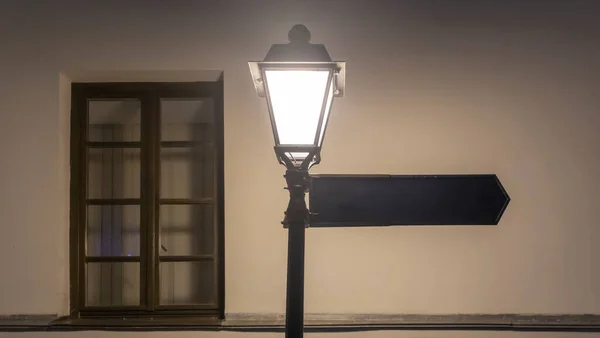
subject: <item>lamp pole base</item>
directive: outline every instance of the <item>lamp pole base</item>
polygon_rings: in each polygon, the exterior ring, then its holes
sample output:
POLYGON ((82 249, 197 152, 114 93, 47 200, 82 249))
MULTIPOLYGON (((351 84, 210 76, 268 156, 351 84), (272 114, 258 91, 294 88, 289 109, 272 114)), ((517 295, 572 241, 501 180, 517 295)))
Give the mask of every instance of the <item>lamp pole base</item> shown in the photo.
POLYGON ((304 303, 304 267, 305 245, 305 225, 301 223, 294 224, 290 222, 288 232, 288 250, 287 273, 287 289, 286 312, 286 319, 285 338, 299 338, 303 337, 304 303))

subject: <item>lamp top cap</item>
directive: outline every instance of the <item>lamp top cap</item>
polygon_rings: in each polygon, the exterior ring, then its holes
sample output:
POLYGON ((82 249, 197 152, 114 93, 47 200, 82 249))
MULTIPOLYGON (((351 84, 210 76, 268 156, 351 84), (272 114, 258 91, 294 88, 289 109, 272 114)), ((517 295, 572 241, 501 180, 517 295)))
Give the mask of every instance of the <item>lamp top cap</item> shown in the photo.
POLYGON ((302 43, 306 44, 310 42, 311 38, 311 34, 307 27, 305 25, 299 24, 295 24, 290 30, 288 34, 288 37, 289 43, 302 43))
POLYGON ((271 46, 263 62, 332 62, 331 58, 328 53, 324 45, 320 44, 314 44, 310 43, 311 38, 311 34, 307 27, 301 24, 297 24, 292 27, 288 33, 289 44, 275 44, 271 46))

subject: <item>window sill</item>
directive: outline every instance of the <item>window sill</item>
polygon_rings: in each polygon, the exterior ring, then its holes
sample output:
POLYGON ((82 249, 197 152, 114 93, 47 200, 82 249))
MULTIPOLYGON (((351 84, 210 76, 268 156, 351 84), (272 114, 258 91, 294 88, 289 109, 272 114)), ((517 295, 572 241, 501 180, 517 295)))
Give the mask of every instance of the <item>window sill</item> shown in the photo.
POLYGON ((186 316, 184 317, 150 317, 146 318, 132 317, 106 318, 60 318, 50 323, 50 325, 56 328, 89 329, 109 330, 122 328, 129 329, 139 328, 140 330, 183 329, 181 330, 199 328, 206 330, 212 329, 217 330, 222 326, 222 320, 215 317, 198 317, 186 316))

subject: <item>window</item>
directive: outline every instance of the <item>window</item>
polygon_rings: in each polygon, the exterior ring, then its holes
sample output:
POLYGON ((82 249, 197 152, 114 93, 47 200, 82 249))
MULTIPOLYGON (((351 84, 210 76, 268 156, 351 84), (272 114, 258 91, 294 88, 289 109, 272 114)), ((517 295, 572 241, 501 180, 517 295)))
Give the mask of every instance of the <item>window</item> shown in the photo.
POLYGON ((223 78, 214 82, 174 83, 76 83, 72 85, 71 172, 71 230, 70 234, 71 268, 71 312, 74 317, 131 317, 189 316, 223 318, 224 289, 223 232, 223 78))

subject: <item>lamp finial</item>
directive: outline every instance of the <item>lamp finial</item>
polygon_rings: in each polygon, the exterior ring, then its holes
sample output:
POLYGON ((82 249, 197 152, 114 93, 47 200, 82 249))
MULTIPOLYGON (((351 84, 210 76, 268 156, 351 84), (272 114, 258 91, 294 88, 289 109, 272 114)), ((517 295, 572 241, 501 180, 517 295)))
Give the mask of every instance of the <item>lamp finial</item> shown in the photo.
POLYGON ((298 24, 293 26, 290 30, 288 34, 288 39, 290 43, 309 43, 311 38, 311 34, 307 27, 306 26, 301 24, 298 24))

